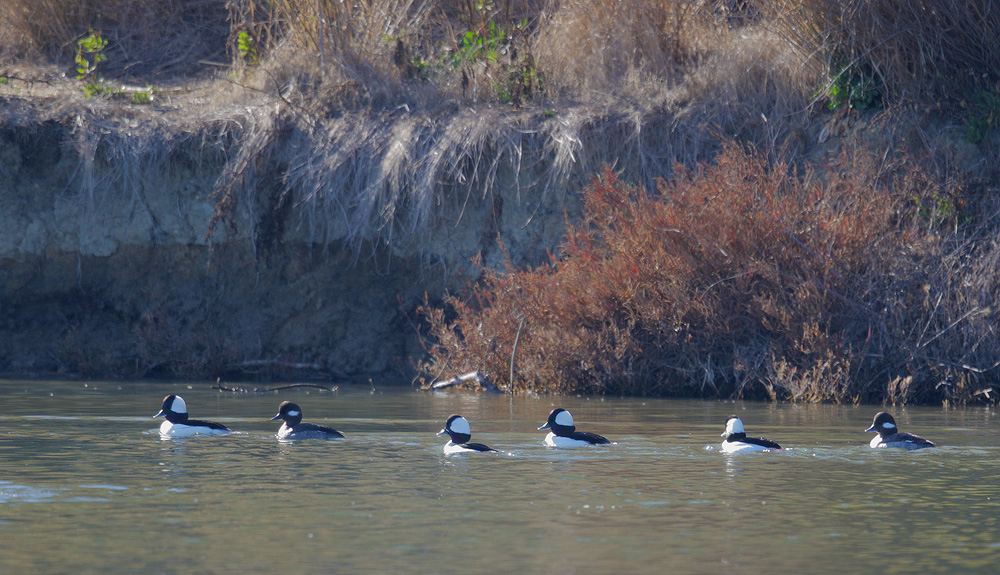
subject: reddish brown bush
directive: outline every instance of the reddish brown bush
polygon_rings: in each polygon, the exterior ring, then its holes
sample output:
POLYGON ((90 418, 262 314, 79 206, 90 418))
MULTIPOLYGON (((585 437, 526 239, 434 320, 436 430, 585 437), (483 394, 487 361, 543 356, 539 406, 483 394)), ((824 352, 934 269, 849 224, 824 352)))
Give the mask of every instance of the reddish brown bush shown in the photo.
POLYGON ((853 154, 822 178, 779 164, 770 167, 762 155, 730 144, 713 165, 694 170, 679 168, 673 183, 663 183, 655 196, 621 181, 607 168, 584 191, 585 211, 582 223, 570 227, 564 244, 549 264, 533 270, 489 271, 467 298, 449 298, 456 319, 449 323, 443 310, 424 306, 437 342, 423 371, 432 374, 478 370, 502 387, 508 382, 513 343, 524 318, 514 363, 514 389, 537 391, 677 395, 721 395, 839 401, 881 398, 892 373, 904 373, 905 363, 892 358, 907 339, 886 333, 886 324, 911 324, 916 319, 889 298, 903 298, 909 275, 914 275, 914 249, 935 238, 935 224, 923 208, 936 189, 903 163, 889 170, 864 153, 853 154))

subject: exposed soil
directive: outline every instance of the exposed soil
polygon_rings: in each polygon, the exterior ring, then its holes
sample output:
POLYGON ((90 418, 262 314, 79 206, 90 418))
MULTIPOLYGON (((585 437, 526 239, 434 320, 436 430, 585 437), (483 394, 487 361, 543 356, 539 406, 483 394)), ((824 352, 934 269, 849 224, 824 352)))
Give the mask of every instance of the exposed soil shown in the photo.
POLYGON ((413 358, 421 354, 413 309, 427 298, 438 301, 446 290, 459 290, 480 274, 472 259, 496 265, 504 258, 497 241, 499 237, 516 263, 539 262, 558 240, 573 199, 556 193, 533 199, 500 169, 491 192, 459 187, 419 240, 404 237, 391 243, 310 238, 300 207, 281 198, 280 159, 261 159, 252 187, 257 204, 241 203, 210 231, 219 198, 216 193, 229 159, 238 153, 240 141, 230 135, 262 108, 283 103, 219 80, 161 89, 149 106, 118 98, 85 98, 75 83, 52 69, 7 71, 11 81, 0 93, 0 373, 37 376, 216 378, 327 378, 354 381, 372 377, 410 382, 413 358))

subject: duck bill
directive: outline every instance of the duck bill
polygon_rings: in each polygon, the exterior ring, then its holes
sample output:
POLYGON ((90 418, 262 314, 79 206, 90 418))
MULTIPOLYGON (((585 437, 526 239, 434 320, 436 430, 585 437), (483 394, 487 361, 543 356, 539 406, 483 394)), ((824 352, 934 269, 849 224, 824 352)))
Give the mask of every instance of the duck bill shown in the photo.
POLYGON ((166 415, 166 413, 161 409, 158 413, 153 416, 153 418, 165 417, 166 415))
POLYGON ((865 430, 865 432, 873 432, 877 431, 875 426, 874 425, 865 430))
POLYGON ((447 429, 442 429, 436 434, 437 436, 446 435, 447 433, 447 429))
POLYGON ((539 427, 538 426, 538 430, 543 430, 550 429, 550 425, 547 421, 546 423, 539 427))
POLYGON ((274 416, 275 417, 270 418, 270 421, 274 421, 282 418, 280 413, 274 416))

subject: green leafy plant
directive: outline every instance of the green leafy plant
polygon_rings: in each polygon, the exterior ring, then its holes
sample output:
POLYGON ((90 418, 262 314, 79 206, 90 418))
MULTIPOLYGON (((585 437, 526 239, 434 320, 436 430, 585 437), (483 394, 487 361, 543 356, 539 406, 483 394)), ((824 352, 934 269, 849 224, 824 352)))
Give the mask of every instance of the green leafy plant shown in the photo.
POLYGON ((879 86, 877 79, 862 73, 853 63, 845 62, 842 57, 834 56, 831 60, 832 83, 827 87, 828 109, 836 110, 845 105, 858 110, 876 109, 882 107, 882 91, 879 86))
POLYGON ((101 33, 90 30, 88 34, 78 40, 77 45, 75 59, 76 67, 78 75, 77 78, 81 80, 94 73, 99 63, 107 59, 103 52, 107 45, 107 41, 101 37, 101 33))
POLYGON ((154 91, 155 91, 151 85, 147 85, 145 89, 132 91, 130 97, 132 103, 142 105, 151 103, 154 91))
POLYGON ((257 44, 253 36, 248 32, 244 30, 237 33, 236 44, 237 52, 240 58, 249 64, 254 65, 259 62, 259 56, 257 48, 257 44))
POLYGON ((502 27, 497 27, 495 23, 491 21, 479 29, 467 31, 461 38, 457 48, 451 53, 449 58, 452 68, 457 68, 463 64, 469 62, 484 61, 492 63, 496 63, 502 48, 507 41, 507 31, 502 27))
POLYGON ((100 33, 90 30, 88 34, 79 39, 77 43, 75 59, 78 80, 90 80, 84 85, 79 88, 89 100, 95 93, 107 96, 114 95, 117 91, 104 83, 100 75, 96 73, 97 65, 108 58, 102 51, 107 47, 107 41, 102 38, 100 33))
POLYGON ((544 76, 535 66, 533 57, 529 54, 522 62, 511 68, 503 82, 495 84, 500 101, 506 103, 521 104, 523 100, 529 100, 542 91, 544 84, 544 76))

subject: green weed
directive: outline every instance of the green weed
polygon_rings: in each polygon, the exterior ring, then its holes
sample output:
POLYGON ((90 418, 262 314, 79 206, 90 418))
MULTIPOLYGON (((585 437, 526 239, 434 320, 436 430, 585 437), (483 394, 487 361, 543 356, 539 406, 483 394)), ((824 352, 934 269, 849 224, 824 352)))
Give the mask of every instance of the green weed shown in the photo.
POLYGON ((255 65, 259 63, 259 56, 257 48, 257 44, 253 36, 245 30, 238 32, 236 39, 236 48, 240 59, 251 65, 255 65))
POLYGON ((88 34, 78 40, 75 57, 76 68, 78 74, 77 78, 81 80, 94 73, 99 63, 107 59, 103 52, 107 45, 107 41, 101 37, 101 33, 90 30, 88 34))
POLYGON ((877 78, 861 72, 856 65, 845 62, 843 58, 835 56, 831 60, 831 72, 833 79, 827 90, 828 108, 832 110, 836 110, 845 105, 851 108, 863 111, 882 107, 882 93, 877 78))
POLYGON ((85 95, 88 100, 95 95, 99 95, 107 97, 111 97, 119 93, 120 91, 103 82, 99 80, 98 81, 90 82, 79 88, 85 95))
POLYGON ((143 105, 151 103, 153 98, 153 95, 155 91, 153 87, 148 84, 144 90, 138 90, 131 92, 130 99, 133 104, 143 105))
POLYGON ((108 42, 101 37, 101 33, 91 30, 77 41, 75 60, 78 80, 90 80, 84 85, 79 88, 89 100, 95 94, 107 96, 114 95, 117 91, 104 83, 103 79, 96 71, 98 64, 108 59, 102 52, 107 46, 108 42))

